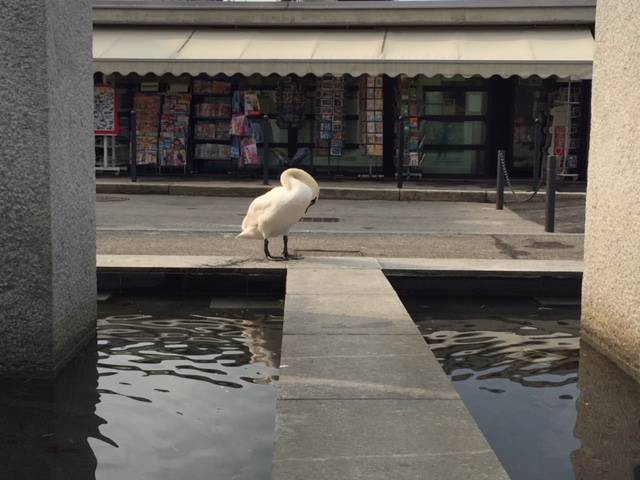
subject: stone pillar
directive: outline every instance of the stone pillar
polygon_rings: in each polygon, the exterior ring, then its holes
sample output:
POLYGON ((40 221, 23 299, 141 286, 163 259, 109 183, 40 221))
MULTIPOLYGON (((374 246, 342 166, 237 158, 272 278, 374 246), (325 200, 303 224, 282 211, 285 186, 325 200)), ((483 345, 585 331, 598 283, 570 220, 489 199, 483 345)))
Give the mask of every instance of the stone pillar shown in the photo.
POLYGON ((90 0, 0 0, 0 176, 0 375, 53 376, 88 338, 95 334, 96 300, 95 239, 95 185, 93 167, 92 13, 90 0))
POLYGON ((640 381, 640 120, 640 57, 637 52, 640 45, 640 3, 636 0, 598 0, 596 28, 596 50, 594 64, 591 141, 589 162, 585 246, 585 271, 583 285, 583 337, 640 381))

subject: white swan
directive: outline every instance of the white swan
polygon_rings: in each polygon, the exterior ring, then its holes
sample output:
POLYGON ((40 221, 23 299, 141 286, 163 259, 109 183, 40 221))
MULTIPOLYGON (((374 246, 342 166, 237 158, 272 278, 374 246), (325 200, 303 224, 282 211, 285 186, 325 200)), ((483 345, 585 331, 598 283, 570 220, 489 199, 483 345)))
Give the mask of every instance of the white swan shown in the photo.
POLYGON ((303 170, 295 168, 289 168, 282 173, 280 179, 282 186, 276 187, 253 200, 242 223, 242 231, 236 238, 264 239, 264 253, 268 259, 277 260, 297 259, 288 253, 288 234, 290 229, 307 211, 319 198, 319 186, 313 177, 303 170), (283 236, 284 246, 282 257, 274 257, 270 254, 268 246, 268 238, 283 236))

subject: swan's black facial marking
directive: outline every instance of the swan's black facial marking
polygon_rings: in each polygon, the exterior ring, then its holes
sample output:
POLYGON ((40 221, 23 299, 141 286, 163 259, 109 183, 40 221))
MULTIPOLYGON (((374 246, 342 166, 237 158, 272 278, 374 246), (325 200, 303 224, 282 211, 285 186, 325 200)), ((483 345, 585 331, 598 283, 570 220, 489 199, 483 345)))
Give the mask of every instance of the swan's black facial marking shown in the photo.
POLYGON ((316 203, 317 198, 313 198, 315 199, 312 199, 310 203, 306 209, 305 211, 305 215, 308 211, 308 209, 316 203))

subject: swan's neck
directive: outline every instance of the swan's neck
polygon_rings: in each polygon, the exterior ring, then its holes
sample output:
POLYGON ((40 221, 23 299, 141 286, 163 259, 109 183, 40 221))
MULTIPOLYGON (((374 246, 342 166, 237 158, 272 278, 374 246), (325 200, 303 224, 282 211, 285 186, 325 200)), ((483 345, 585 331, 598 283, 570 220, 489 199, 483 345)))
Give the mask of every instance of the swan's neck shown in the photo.
POLYGON ((296 177, 294 172, 285 171, 281 178, 281 182, 285 189, 289 191, 299 188, 303 185, 307 184, 296 177))
POLYGON ((298 189, 303 186, 308 187, 313 193, 314 189, 308 182, 309 179, 305 178, 306 172, 303 171, 304 175, 298 175, 298 171, 295 169, 289 169, 284 172, 281 176, 281 183, 286 190, 291 191, 298 189))

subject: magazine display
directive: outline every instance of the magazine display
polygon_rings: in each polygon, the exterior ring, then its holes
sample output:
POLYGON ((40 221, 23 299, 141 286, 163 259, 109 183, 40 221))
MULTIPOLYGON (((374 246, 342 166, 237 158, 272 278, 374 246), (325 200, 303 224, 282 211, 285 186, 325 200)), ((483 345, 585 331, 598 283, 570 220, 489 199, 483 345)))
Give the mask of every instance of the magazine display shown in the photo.
POLYGON ((96 135, 118 135, 120 130, 118 109, 116 92, 113 86, 104 84, 94 85, 94 131, 96 135))
POLYGON ((377 76, 363 75, 360 79, 360 144, 364 151, 367 155, 381 157, 383 154, 383 76, 377 76))
POLYGON ((164 98, 162 109, 162 114, 160 124, 159 149, 159 162, 161 167, 182 167, 186 166, 187 160, 187 148, 189 132, 189 124, 191 104, 191 94, 166 94, 164 98))
POLYGON ((317 126, 316 137, 316 155, 321 156, 339 157, 343 155, 344 140, 344 77, 336 77, 330 76, 319 79, 318 97, 316 107, 317 126))
POLYGON ((418 106, 418 96, 415 81, 411 78, 404 76, 399 79, 400 115, 404 117, 402 123, 402 129, 404 137, 404 156, 402 164, 406 166, 413 167, 419 166, 419 129, 418 106))
POLYGON ((260 114, 260 106, 258 94, 252 91, 237 91, 233 93, 232 102, 232 107, 233 111, 230 129, 231 141, 230 154, 231 158, 236 159, 239 167, 256 166, 262 164, 258 150, 258 143, 262 143, 262 130, 258 121, 252 121, 249 116, 255 116, 260 114))
POLYGON ((194 103, 194 113, 195 117, 193 133, 194 151, 194 159, 202 161, 228 161, 230 157, 230 137, 229 133, 232 110, 231 94, 232 90, 231 82, 201 79, 194 79, 193 83, 194 103))
POLYGON ((300 80, 293 76, 289 76, 280 80, 276 93, 277 115, 277 124, 280 129, 297 128, 301 128, 304 121, 306 106, 306 101, 305 92, 300 82, 300 80))
POLYGON ((156 93, 136 93, 134 97, 134 108, 137 113, 136 122, 136 135, 137 147, 136 162, 141 165, 150 164, 157 164, 158 160, 158 139, 160 122, 161 100, 161 95, 156 93))

